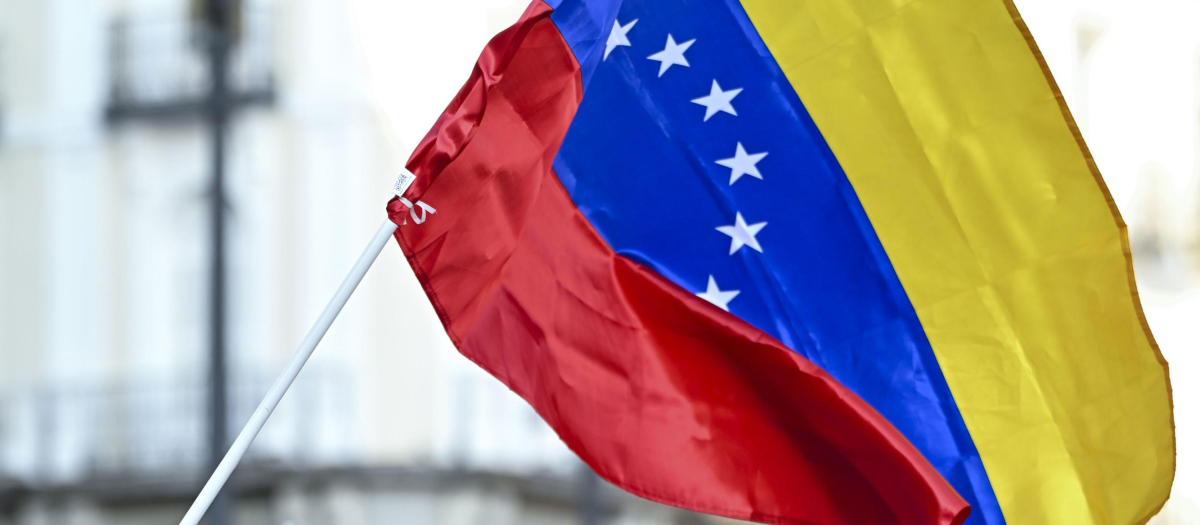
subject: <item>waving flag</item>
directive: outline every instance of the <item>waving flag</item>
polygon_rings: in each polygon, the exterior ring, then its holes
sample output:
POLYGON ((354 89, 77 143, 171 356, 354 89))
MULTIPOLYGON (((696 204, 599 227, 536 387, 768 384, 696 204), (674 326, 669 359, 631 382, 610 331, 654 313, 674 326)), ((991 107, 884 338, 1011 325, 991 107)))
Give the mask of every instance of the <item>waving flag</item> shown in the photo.
POLYGON ((742 0, 536 0, 518 23, 490 42, 467 83, 408 162, 417 181, 388 206, 400 243, 458 349, 520 394, 599 475, 636 495, 685 508, 762 522, 841 524, 1121 524, 1145 522, 1165 502, 1174 472, 1174 440, 1168 375, 1138 305, 1124 227, 1059 93, 1016 10, 1007 0, 742 0))

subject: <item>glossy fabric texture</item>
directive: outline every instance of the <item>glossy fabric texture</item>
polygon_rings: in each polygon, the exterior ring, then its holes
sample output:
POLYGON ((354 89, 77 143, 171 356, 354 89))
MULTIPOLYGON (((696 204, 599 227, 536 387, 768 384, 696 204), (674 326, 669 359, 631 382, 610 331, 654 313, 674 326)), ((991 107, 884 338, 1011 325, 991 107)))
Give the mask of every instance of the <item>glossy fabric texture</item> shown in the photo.
POLYGON ((742 0, 749 17, 800 96, 848 176, 914 306, 981 456, 1007 521, 1019 524, 1125 524, 1146 522, 1161 506, 1170 492, 1175 463, 1170 386, 1164 363, 1138 304, 1125 228, 1078 130, 1015 7, 1005 0, 830 0, 826 1, 742 0))
POLYGON ((739 292, 728 304, 729 311, 812 361, 876 409, 898 428, 973 507, 970 523, 1005 523, 981 460, 915 312, 849 181, 796 94, 737 1, 703 0, 684 3, 653 0, 562 0, 552 17, 581 64, 595 65, 582 102, 553 166, 579 209, 617 253, 646 265, 692 293, 705 293, 709 280, 739 292), (730 255, 730 238, 715 228, 733 224, 740 214, 749 223, 767 223, 757 236, 763 252, 745 247, 730 255), (706 109, 691 100, 709 93, 714 80, 724 89, 742 89, 731 102, 736 114, 718 113, 705 120, 706 109), (732 169, 716 161, 733 156, 739 144, 748 152, 768 152, 756 163, 761 179, 745 175, 731 182, 732 169), (690 65, 661 70, 660 62, 646 58, 663 49, 668 36, 678 43, 695 39, 685 54, 690 65), (625 35, 630 44, 609 50, 604 44, 614 24, 630 26, 625 35))
POLYGON ((396 236, 458 349, 526 399, 576 453, 606 479, 631 492, 661 502, 710 513, 772 523, 862 524, 867 523, 961 523, 969 511, 963 500, 892 425, 823 370, 759 330, 697 298, 649 268, 616 254, 576 207, 551 167, 583 94, 579 66, 542 3, 534 3, 517 25, 497 37, 484 52, 474 75, 408 164, 419 180, 405 196, 434 205, 439 212, 422 224, 404 220, 408 210, 397 199, 389 203, 389 215, 400 225, 396 236))

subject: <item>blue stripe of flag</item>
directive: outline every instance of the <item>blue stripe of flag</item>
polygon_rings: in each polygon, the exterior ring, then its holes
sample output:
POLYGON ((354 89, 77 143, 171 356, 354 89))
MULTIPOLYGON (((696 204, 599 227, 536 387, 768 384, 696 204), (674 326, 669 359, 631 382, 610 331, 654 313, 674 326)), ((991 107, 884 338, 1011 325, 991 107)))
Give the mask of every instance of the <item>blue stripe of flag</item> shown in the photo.
POLYGON ((554 165, 558 176, 582 212, 617 252, 647 265, 684 288, 727 303, 729 310, 819 365, 886 416, 916 446, 974 508, 968 523, 1001 524, 1004 520, 978 454, 915 313, 849 181, 796 94, 736 1, 556 0, 553 18, 580 62, 585 84, 584 99, 554 165), (692 101, 712 94, 714 80, 723 92, 742 89, 729 103, 736 115, 719 110, 705 121, 707 107, 692 101), (663 62, 648 57, 668 49, 668 34, 676 44, 696 39, 683 54, 688 65, 673 64, 660 76, 663 62), (748 227, 767 223, 749 237, 763 252, 746 243, 730 256, 733 238, 718 228, 737 227, 739 213, 748 227), (768 153, 754 164, 762 178, 744 174, 730 184, 737 151, 738 143, 747 155, 768 153), (610 40, 615 24, 626 40, 610 40), (719 292, 710 294, 710 278, 719 292))

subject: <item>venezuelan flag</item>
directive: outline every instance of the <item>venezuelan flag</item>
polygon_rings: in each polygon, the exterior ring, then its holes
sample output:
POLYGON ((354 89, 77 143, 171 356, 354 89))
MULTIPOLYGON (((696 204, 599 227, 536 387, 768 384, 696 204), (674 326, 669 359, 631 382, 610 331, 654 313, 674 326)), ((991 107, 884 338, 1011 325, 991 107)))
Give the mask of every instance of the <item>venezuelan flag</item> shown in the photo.
POLYGON ((1165 502, 1174 473, 1174 438, 1168 374, 1138 305, 1125 226, 1027 29, 1010 0, 535 0, 519 22, 489 43, 463 89, 411 157, 416 182, 388 207, 402 247, 459 350, 524 397, 575 452, 607 480, 637 495, 694 510, 772 523, 1144 524, 1165 502), (419 221, 410 201, 438 210, 419 221))

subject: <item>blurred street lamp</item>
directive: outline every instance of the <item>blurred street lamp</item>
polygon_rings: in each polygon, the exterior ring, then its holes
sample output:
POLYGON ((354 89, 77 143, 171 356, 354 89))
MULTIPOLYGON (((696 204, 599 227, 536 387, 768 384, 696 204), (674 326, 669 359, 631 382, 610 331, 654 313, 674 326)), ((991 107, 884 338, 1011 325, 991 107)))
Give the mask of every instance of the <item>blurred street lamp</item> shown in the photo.
MULTIPOLYGON (((112 43, 113 83, 107 117, 111 124, 133 121, 173 119, 203 119, 207 123, 211 140, 210 227, 210 249, 209 358, 210 364, 208 466, 216 467, 229 444, 227 363, 225 344, 226 324, 225 217, 227 205, 224 188, 228 124, 231 116, 242 107, 274 103, 275 92, 271 72, 251 71, 237 82, 231 82, 230 67, 235 50, 249 42, 250 52, 242 57, 253 57, 257 45, 269 50, 270 41, 246 32, 247 15, 240 0, 194 0, 191 4, 189 26, 166 24, 151 25, 142 32, 142 26, 121 19, 114 25, 112 43), (194 47, 147 44, 138 37, 173 34, 179 36, 190 34, 194 47), (195 81, 205 76, 194 74, 207 69, 207 83, 195 81), (144 78, 162 74, 165 68, 166 78, 144 78)), ((228 502, 223 496, 215 501, 208 514, 207 524, 218 525, 228 524, 228 502)), ((269 62, 257 65, 251 58, 249 66, 269 66, 269 62)))

